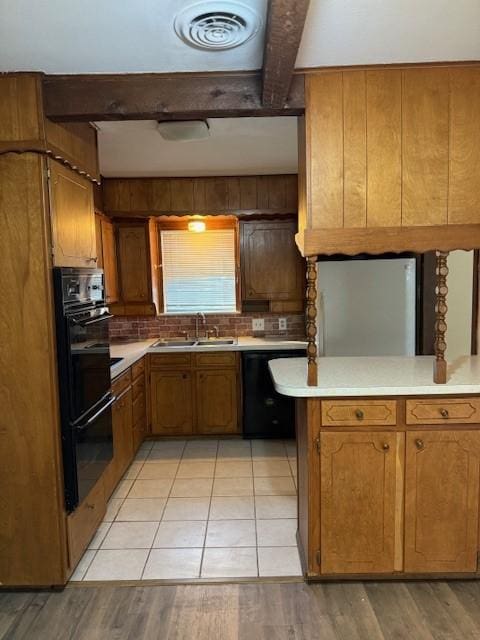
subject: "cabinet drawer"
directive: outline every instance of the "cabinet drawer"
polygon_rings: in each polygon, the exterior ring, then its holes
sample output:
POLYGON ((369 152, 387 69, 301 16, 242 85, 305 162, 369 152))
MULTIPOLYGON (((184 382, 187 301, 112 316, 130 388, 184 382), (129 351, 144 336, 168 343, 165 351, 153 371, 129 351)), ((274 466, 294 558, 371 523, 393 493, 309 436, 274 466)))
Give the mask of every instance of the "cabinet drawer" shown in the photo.
POLYGON ((129 368, 112 382, 112 391, 114 395, 118 396, 130 386, 131 382, 131 372, 130 368, 129 368))
POLYGON ((133 381, 132 386, 132 392, 133 398, 134 400, 141 395, 145 393, 145 380, 144 375, 136 380, 133 381))
POLYGON ((204 352, 195 354, 195 365, 198 367, 206 367, 215 366, 222 367, 235 366, 236 362, 236 352, 226 352, 206 353, 204 352))
POLYGON ((187 367, 191 365, 191 359, 192 354, 188 352, 189 353, 178 353, 150 354, 150 364, 152 368, 173 367, 187 367))
POLYGON ((406 424, 434 424, 455 423, 465 424, 480 423, 480 397, 466 398, 430 399, 406 400, 406 424))
POLYGON ((377 425, 382 426, 396 426, 396 400, 372 400, 365 401, 352 399, 354 400, 332 401, 322 401, 322 426, 373 426, 377 425))
POLYGON ((104 491, 103 477, 101 477, 87 496, 73 513, 67 516, 67 531, 70 563, 70 567, 74 569, 95 532, 98 526, 105 514, 106 506, 104 491))
POLYGON ((135 425, 140 421, 145 421, 146 412, 145 394, 143 393, 133 400, 133 425, 135 425))
POLYGON ((132 379, 135 380, 143 374, 144 374, 145 370, 145 358, 142 358, 142 359, 134 363, 131 368, 132 374, 132 379))

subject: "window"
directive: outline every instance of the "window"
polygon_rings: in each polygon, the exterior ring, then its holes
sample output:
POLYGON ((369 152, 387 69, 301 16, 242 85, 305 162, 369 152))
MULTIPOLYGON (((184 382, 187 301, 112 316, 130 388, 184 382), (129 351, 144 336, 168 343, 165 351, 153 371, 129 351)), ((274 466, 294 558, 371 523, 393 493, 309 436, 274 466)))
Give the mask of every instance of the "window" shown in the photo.
POLYGON ((199 233, 183 230, 161 230, 161 239, 163 278, 164 308, 165 313, 177 314, 202 312, 211 313, 228 313, 237 311, 236 291, 236 234, 234 228, 209 230, 199 233))

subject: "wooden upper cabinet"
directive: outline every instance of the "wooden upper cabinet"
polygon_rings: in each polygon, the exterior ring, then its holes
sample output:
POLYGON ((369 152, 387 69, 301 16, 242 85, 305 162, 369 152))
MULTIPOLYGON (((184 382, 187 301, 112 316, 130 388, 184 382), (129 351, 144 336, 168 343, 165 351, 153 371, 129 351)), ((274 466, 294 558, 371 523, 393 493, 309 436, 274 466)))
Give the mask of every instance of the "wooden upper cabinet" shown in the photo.
POLYGON ((226 433, 234 433, 238 432, 237 369, 213 369, 197 371, 196 376, 197 422, 197 432, 205 434, 226 433))
POLYGON ((96 251, 95 220, 93 200, 92 184, 66 167, 53 161, 49 161, 50 177, 50 212, 51 216, 54 266, 75 267, 95 267, 97 258, 96 251))
POLYGON ((389 573, 401 567, 395 557, 401 557, 401 540, 399 516, 401 509, 401 490, 403 479, 399 453, 402 448, 401 440, 402 436, 392 432, 366 432, 360 433, 338 432, 322 432, 320 436, 321 465, 320 496, 321 531, 321 574, 389 573))
POLYGON ((118 272, 115 233, 114 227, 111 221, 102 217, 101 222, 102 250, 102 259, 105 279, 106 299, 107 303, 113 303, 119 301, 119 293, 118 272))
POLYGON ((242 281, 242 296, 243 300, 302 301, 303 297, 304 272, 301 257, 295 243, 296 222, 287 222, 257 221, 257 222, 241 222, 241 259, 242 281))
MULTIPOLYGON (((114 226, 116 237, 116 258, 118 267, 119 289, 119 303, 111 309, 118 314, 126 313, 128 315, 134 314, 147 315, 160 311, 160 296, 161 288, 158 279, 159 256, 158 251, 158 240, 155 223, 151 220, 115 221, 114 226)), ((112 249, 110 256, 110 278, 114 279, 114 257, 112 249)), ((106 238, 112 242, 113 229, 106 229, 106 238)))
MULTIPOLYGON (((480 224, 480 128, 477 121, 480 108, 480 65, 474 64, 468 66, 450 66, 317 72, 306 76, 305 121, 299 130, 301 161, 299 165, 299 207, 300 243, 305 255, 313 253, 304 249, 308 242, 308 230, 331 230, 328 234, 310 235, 318 245, 318 253, 354 253, 351 239, 364 239, 363 250, 375 253, 397 249, 385 234, 383 244, 370 239, 382 237, 360 232, 366 230, 410 228, 433 226, 439 228, 449 225, 480 224), (347 229, 350 234, 336 235, 332 231, 347 229)), ((461 228, 436 243, 446 248, 462 248, 461 228)), ((407 251, 410 236, 404 236, 406 244, 398 249, 407 251)))
POLYGON ((457 572, 474 572, 477 568, 479 490, 480 431, 447 431, 408 431, 406 445, 405 545, 405 571, 410 573, 457 572))

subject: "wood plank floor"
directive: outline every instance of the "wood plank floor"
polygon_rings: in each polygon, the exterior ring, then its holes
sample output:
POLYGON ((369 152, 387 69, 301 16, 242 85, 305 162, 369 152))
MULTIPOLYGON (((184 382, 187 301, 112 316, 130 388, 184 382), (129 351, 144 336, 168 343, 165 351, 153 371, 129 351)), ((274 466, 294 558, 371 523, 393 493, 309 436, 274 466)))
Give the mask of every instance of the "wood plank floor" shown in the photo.
POLYGON ((159 586, 102 586, 68 587, 62 592, 14 593, 0 592, 0 638, 12 640, 158 640, 382 640, 480 640, 480 582, 472 581, 432 582, 379 583, 334 583, 309 585, 302 583, 266 583, 159 586))

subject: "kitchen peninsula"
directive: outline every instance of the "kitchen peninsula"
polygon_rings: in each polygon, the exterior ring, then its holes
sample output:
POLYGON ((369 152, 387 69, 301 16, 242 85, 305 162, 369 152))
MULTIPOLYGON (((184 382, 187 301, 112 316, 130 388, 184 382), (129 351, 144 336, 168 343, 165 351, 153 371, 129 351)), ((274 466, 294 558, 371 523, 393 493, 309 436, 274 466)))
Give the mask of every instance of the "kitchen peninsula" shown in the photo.
POLYGON ((440 385, 432 383, 432 357, 320 358, 318 385, 307 385, 307 358, 270 361, 270 368, 277 392, 296 398, 298 466, 299 518, 298 540, 306 578, 313 579, 375 577, 401 578, 431 575, 478 575, 480 435, 480 358, 467 356, 450 363, 447 383, 440 385))

